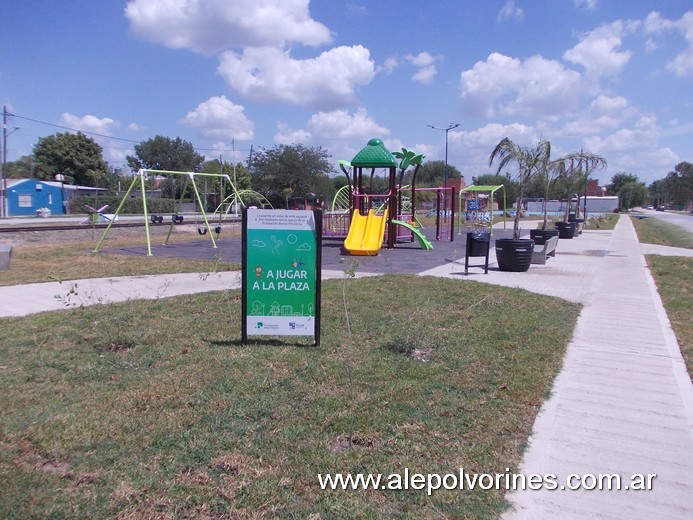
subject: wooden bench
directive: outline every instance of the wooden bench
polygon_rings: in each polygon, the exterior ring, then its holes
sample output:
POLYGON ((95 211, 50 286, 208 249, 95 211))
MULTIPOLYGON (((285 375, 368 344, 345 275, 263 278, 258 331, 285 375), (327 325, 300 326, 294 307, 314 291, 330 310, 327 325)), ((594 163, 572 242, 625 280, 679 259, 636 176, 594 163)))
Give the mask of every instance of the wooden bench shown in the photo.
POLYGON ((10 269, 12 253, 12 245, 8 243, 3 243, 5 244, 0 244, 0 270, 8 270, 10 269))
POLYGON ((531 264, 545 264, 548 257, 555 257, 556 249, 558 243, 559 237, 557 236, 553 236, 548 239, 544 244, 540 246, 535 244, 535 248, 532 255, 531 264))

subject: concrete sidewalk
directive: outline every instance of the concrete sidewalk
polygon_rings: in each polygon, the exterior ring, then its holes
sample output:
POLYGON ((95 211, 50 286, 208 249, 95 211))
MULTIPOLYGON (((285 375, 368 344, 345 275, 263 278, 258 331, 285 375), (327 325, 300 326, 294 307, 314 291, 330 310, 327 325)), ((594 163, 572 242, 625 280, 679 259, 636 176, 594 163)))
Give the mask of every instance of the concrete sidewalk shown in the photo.
MULTIPOLYGON (((236 289, 241 288, 241 274, 237 271, 205 274, 191 273, 86 279, 0 287, 0 317, 19 317, 41 312, 58 310, 100 304, 106 304, 141 299, 154 299, 189 294, 236 289)), ((344 276, 344 272, 323 270, 322 279, 338 278, 344 276)))
POLYGON ((693 388, 664 308, 646 264, 630 220, 622 216, 608 243, 608 254, 601 259, 592 281, 560 374, 554 384, 551 396, 539 413, 521 469, 522 475, 555 473, 561 485, 570 474, 620 474, 627 485, 632 474, 656 474, 652 491, 545 490, 513 492, 508 497, 515 509, 504 516, 505 520, 571 518, 630 519, 693 518, 693 388))

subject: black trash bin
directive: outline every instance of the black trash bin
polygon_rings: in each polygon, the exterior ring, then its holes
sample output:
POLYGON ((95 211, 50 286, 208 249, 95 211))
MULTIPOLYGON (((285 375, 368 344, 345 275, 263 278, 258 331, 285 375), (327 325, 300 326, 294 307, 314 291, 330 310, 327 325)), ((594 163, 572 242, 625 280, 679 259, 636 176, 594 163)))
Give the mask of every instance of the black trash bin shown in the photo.
POLYGON ((490 244, 490 232, 468 232, 467 234, 465 254, 465 274, 468 274, 469 260, 470 257, 484 257, 484 263, 483 265, 485 274, 488 274, 488 263, 490 244))

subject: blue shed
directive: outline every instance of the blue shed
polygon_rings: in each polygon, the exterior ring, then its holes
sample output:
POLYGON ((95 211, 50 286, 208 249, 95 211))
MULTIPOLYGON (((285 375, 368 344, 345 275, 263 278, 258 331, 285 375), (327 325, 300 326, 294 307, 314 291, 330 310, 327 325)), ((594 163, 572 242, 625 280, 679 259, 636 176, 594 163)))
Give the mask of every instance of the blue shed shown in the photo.
POLYGON ((7 179, 7 216, 36 216, 39 209, 46 208, 50 210, 52 214, 63 214, 63 191, 60 186, 56 186, 34 179, 7 179))

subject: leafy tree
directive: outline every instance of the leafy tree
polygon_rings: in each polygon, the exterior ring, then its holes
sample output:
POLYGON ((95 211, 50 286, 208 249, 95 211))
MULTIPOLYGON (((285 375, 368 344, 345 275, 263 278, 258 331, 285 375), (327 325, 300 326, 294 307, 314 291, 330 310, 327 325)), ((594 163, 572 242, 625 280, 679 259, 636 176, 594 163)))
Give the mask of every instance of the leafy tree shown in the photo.
MULTIPOLYGON (((417 186, 422 187, 438 187, 444 185, 445 177, 445 162, 440 160, 435 161, 429 161, 422 164, 417 173, 416 178, 417 186)), ((455 166, 448 164, 447 167, 447 176, 448 180, 453 179, 457 179, 461 177, 461 173, 455 166)))
POLYGON ((108 168, 102 156, 103 149, 91 138, 82 133, 60 133, 40 138, 34 149, 34 158, 36 165, 35 174, 38 179, 53 179, 56 174, 61 174, 65 176, 65 182, 81 185, 94 186, 96 181, 106 175, 108 168))
POLYGON ((220 174, 224 174, 228 175, 230 180, 235 183, 237 190, 242 190, 251 189, 252 179, 250 173, 243 163, 239 162, 235 165, 227 162, 221 162, 217 159, 213 159, 205 162, 202 168, 203 172, 220 174))
POLYGON ((631 181, 622 185, 618 191, 619 203, 619 207, 623 210, 628 210, 634 207, 644 205, 647 199, 647 189, 644 183, 636 181, 631 181))
POLYGON ((685 162, 681 162, 675 166, 674 171, 669 172, 665 178, 653 182, 649 188, 649 194, 655 205, 674 205, 682 209, 686 208, 693 199, 693 163, 685 162))
POLYGON ((330 156, 321 147, 310 148, 299 145, 278 145, 271 149, 262 149, 253 155, 250 164, 250 171, 252 176, 254 189, 264 195, 269 199, 282 200, 288 209, 289 199, 295 197, 318 197, 324 200, 329 199, 334 192, 328 193, 333 187, 333 183, 329 179, 329 175, 333 170, 328 160, 330 156))
POLYGON ((524 188, 528 181, 539 171, 543 171, 550 158, 551 148, 550 142, 546 140, 541 140, 533 147, 518 145, 508 138, 504 138, 496 145, 489 158, 489 167, 493 164, 494 160, 498 158, 499 164, 497 172, 499 175, 501 170, 510 164, 515 163, 517 167, 516 181, 518 186, 518 191, 516 200, 517 210, 514 221, 513 236, 515 240, 520 238, 520 212, 524 188))
POLYGON ((485 174, 478 177, 474 177, 472 180, 474 185, 481 186, 496 186, 503 185, 505 190, 499 190, 494 193, 494 200, 498 205, 499 208, 503 208, 504 199, 504 195, 503 191, 505 191, 505 204, 509 201, 515 200, 517 191, 517 185, 509 176, 496 174, 485 174))
POLYGON ((6 174, 7 178, 21 178, 21 179, 34 177, 35 171, 35 165, 33 156, 26 155, 21 157, 15 161, 9 162, 7 164, 6 174))
POLYGON ((632 183, 636 183, 640 181, 636 175, 628 174, 624 172, 619 172, 613 176, 610 183, 606 186, 607 192, 611 195, 618 195, 622 187, 627 184, 632 183))
POLYGON ((178 171, 197 171, 201 168, 205 158, 196 152, 192 144, 178 137, 174 139, 158 135, 156 137, 144 141, 134 147, 135 156, 128 155, 126 159, 130 168, 134 171, 144 168, 148 169, 178 171))

